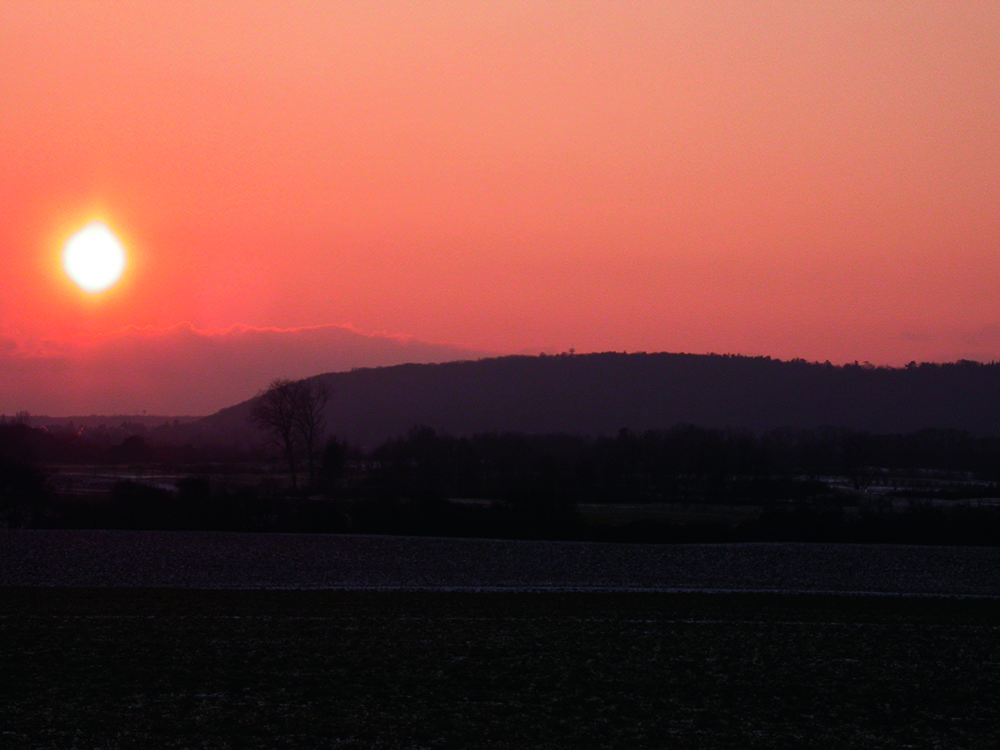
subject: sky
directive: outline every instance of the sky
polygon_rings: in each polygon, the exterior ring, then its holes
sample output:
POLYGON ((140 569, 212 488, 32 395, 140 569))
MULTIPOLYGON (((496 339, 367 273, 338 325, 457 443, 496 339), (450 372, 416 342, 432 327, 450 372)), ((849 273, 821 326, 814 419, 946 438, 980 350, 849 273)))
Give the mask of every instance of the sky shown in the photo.
POLYGON ((879 364, 1000 358, 1000 319, 994 293, 1000 279, 1000 3, 931 0, 684 2, 269 2, 249 0, 186 3, 129 1, 0 3, 0 377, 0 411, 205 413, 250 396, 257 388, 242 382, 229 399, 216 381, 210 398, 163 396, 181 372, 157 380, 151 362, 183 361, 210 380, 204 342, 259 346, 254 355, 274 372, 252 371, 258 380, 346 367, 333 345, 328 363, 297 347, 316 330, 382 340, 393 354, 350 359, 350 366, 396 362, 399 341, 419 343, 424 362, 465 353, 632 351, 712 352, 879 364), (95 218, 107 223, 127 247, 128 264, 120 283, 99 295, 78 290, 60 268, 62 245, 73 232, 95 218), (149 373, 141 389, 125 382, 143 367, 149 373))

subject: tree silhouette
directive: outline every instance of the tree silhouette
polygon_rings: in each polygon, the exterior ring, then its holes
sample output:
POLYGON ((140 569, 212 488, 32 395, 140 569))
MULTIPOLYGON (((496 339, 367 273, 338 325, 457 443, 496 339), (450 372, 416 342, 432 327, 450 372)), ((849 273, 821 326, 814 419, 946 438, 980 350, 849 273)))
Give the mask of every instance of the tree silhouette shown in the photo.
POLYGON ((324 411, 329 398, 329 390, 325 385, 306 381, 294 381, 282 378, 272 380, 267 389, 258 395, 251 412, 251 421, 270 435, 270 440, 282 453, 288 465, 293 490, 297 490, 298 466, 299 457, 304 454, 307 462, 309 486, 315 482, 315 457, 317 446, 322 438, 325 424, 324 411))
POLYGON ((301 439, 306 456, 308 471, 309 487, 314 486, 317 477, 316 464, 316 457, 322 440, 325 427, 325 410, 330 394, 328 386, 315 382, 299 381, 296 396, 294 414, 295 429, 301 439))

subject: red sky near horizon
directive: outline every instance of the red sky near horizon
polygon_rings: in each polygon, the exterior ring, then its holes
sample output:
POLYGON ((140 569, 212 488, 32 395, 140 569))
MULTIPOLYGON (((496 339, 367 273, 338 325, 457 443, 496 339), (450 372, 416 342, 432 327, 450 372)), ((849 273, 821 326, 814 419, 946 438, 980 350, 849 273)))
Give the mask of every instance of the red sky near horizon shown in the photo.
POLYGON ((0 123, 4 176, 0 183, 0 350, 26 352, 137 327, 225 330, 237 326, 287 329, 342 324, 487 352, 633 350, 737 353, 896 365, 919 360, 1000 359, 1000 331, 995 292, 1000 276, 1000 86, 1000 4, 966 2, 569 2, 289 3, 235 0, 198 3, 7 3, 0 5, 0 123), (127 245, 130 263, 120 284, 99 296, 78 292, 61 271, 58 258, 65 238, 93 218, 106 220, 127 245))

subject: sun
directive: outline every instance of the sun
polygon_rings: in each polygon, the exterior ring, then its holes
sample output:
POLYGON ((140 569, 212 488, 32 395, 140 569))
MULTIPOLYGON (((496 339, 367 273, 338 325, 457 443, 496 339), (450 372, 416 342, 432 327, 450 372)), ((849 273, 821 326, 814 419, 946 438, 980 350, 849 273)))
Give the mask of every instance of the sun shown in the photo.
POLYGON ((63 268, 70 279, 86 292, 95 293, 108 289, 119 280, 124 271, 126 263, 125 249, 120 241, 106 224, 95 220, 71 236, 65 244, 62 256, 63 268))

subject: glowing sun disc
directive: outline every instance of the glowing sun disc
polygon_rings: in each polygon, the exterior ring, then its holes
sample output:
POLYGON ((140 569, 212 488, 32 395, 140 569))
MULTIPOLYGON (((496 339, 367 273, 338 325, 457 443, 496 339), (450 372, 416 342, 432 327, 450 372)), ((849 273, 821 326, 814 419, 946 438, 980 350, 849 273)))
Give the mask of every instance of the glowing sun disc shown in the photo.
POLYGON ((65 273, 84 291, 95 293, 107 289, 118 281, 125 269, 126 257, 123 245, 109 228, 102 222, 96 221, 89 224, 70 237, 65 244, 62 257, 65 273))

